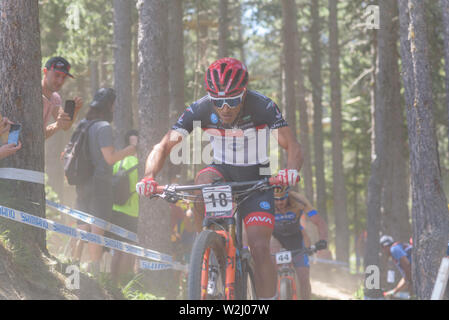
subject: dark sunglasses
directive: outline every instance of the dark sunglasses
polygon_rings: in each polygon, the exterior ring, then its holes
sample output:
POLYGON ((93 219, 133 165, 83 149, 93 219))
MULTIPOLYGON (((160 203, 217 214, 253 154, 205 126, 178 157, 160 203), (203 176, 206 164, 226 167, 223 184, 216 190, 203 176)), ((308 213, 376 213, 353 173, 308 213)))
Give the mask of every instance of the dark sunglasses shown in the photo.
POLYGON ((214 106, 220 109, 224 107, 225 103, 226 104, 231 108, 234 108, 241 104, 241 103, 243 99, 244 92, 243 92, 239 95, 234 97, 228 98, 220 98, 212 97, 209 93, 209 97, 212 102, 214 106))
POLYGON ((274 200, 279 201, 280 201, 284 200, 288 198, 288 192, 282 197, 274 197, 274 200))

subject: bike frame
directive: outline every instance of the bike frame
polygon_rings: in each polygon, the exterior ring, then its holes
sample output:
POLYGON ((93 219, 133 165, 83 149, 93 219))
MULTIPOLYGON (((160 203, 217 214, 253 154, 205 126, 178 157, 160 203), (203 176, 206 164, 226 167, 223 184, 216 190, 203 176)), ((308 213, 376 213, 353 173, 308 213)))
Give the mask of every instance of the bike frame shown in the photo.
MULTIPOLYGON (((293 257, 298 254, 306 254, 310 255, 315 252, 315 248, 313 247, 311 248, 304 248, 295 250, 291 250, 281 249, 278 253, 287 251, 291 253, 292 261, 288 262, 290 263, 280 264, 276 263, 277 270, 278 276, 278 293, 280 293, 280 286, 283 279, 287 279, 292 285, 292 300, 298 300, 297 291, 297 276, 296 269, 293 263, 293 257)), ((280 299, 280 296, 277 298, 280 299)))
MULTIPOLYGON (((211 217, 205 217, 203 221, 203 230, 212 230, 224 238, 226 246, 226 263, 225 286, 225 296, 226 300, 235 300, 236 275, 238 271, 243 274, 241 259, 242 245, 242 220, 239 214, 237 203, 231 218, 211 217), (222 227, 221 231, 211 227, 213 225, 222 227)), ((173 203, 183 198, 176 192, 199 190, 209 187, 224 186, 231 186, 231 188, 242 187, 250 187, 246 192, 249 194, 254 191, 272 188, 273 185, 279 185, 279 180, 275 177, 259 180, 244 182, 217 182, 209 184, 205 184, 186 186, 172 185, 162 186, 158 186, 157 192, 157 196, 173 203)), ((209 269, 210 249, 207 249, 203 257, 201 280, 201 298, 206 299, 209 278, 208 273, 209 269)))
MULTIPOLYGON (((287 279, 292 285, 292 300, 298 300, 297 296, 296 275, 296 270, 293 265, 293 263, 289 262, 291 263, 281 265, 277 267, 278 271, 278 294, 280 291, 280 285, 283 279, 287 279)), ((280 299, 280 296, 278 296, 278 299, 280 299)))

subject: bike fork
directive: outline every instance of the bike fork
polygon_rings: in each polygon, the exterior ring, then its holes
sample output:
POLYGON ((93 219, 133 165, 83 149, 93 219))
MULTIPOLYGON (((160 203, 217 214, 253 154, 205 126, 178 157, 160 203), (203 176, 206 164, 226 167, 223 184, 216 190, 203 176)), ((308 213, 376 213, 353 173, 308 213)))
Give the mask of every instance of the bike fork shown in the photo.
POLYGON ((217 233, 221 235, 225 238, 226 242, 226 253, 227 251, 226 263, 225 292, 226 300, 235 300, 235 276, 236 270, 235 266, 236 260, 236 248, 233 241, 232 232, 230 233, 223 231, 217 231, 217 233))

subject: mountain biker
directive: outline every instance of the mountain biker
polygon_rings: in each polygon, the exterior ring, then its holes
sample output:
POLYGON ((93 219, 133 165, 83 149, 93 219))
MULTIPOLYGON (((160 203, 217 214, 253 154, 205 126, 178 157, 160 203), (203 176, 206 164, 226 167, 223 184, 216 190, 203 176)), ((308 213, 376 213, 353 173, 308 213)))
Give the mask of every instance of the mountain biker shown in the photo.
MULTIPOLYGON (((209 134, 213 152, 213 162, 197 173, 195 184, 211 183, 218 180, 233 181, 247 181, 261 179, 269 166, 269 159, 267 153, 269 132, 273 133, 279 145, 287 151, 288 158, 287 167, 278 173, 279 180, 284 184, 294 186, 299 178, 298 174, 303 162, 301 146, 283 118, 278 106, 270 99, 255 91, 247 89, 248 81, 248 72, 246 66, 235 58, 222 58, 211 64, 205 73, 205 86, 207 94, 187 108, 172 128, 152 150, 146 160, 145 176, 136 187, 139 194, 149 196, 155 193, 158 184, 154 179, 163 166, 165 160, 175 146, 194 129, 194 121, 200 121, 201 128, 209 134)), ((274 203, 272 190, 253 194, 240 205, 239 210, 244 220, 249 245, 255 264, 255 280, 257 296, 263 299, 276 299, 276 271, 270 255, 269 245, 274 223, 274 203)), ((196 203, 194 210, 197 231, 201 229, 201 225, 204 215, 204 205, 196 203)), ((196 195, 202 199, 200 190, 196 195)))
MULTIPOLYGON (((275 202, 275 225, 273 233, 272 250, 280 251, 279 245, 283 248, 289 250, 296 250, 304 248, 304 231, 301 222, 304 212, 317 228, 320 240, 315 244, 316 250, 322 250, 327 248, 327 224, 304 196, 298 193, 293 191, 288 187, 281 187, 274 190, 275 202)), ((301 299, 306 300, 310 299, 311 291, 308 254, 297 254, 292 257, 298 279, 301 299)))
POLYGON ((395 264, 402 276, 402 278, 394 289, 384 292, 384 297, 392 296, 403 289, 408 285, 409 292, 412 293, 411 261, 412 248, 413 248, 411 244, 407 243, 394 242, 393 238, 388 235, 383 235, 380 239, 380 243, 384 254, 388 257, 392 257, 395 264))

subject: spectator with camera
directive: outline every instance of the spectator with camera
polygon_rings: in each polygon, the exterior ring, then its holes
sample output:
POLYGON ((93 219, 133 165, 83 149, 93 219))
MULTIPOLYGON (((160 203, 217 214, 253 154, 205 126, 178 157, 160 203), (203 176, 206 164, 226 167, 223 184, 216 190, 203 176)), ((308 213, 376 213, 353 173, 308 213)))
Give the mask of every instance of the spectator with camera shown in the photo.
POLYGON ((43 70, 44 73, 42 81, 43 115, 45 134, 45 139, 47 139, 61 129, 65 131, 69 130, 71 128, 72 124, 83 104, 82 98, 78 97, 73 98, 74 103, 73 118, 63 110, 61 97, 58 92, 65 83, 67 77, 74 78, 72 74, 69 73, 71 66, 69 62, 62 57, 52 57, 47 61, 43 70), (49 125, 50 116, 54 118, 55 122, 49 125))
MULTIPOLYGON (((16 153, 21 147, 22 146, 20 141, 19 140, 18 144, 3 142, 6 143, 2 145, 1 139, 0 141, 0 159, 2 159, 12 155, 16 153)), ((12 122, 6 117, 2 117, 0 113, 0 138, 3 137, 7 136, 13 122, 12 122)))

